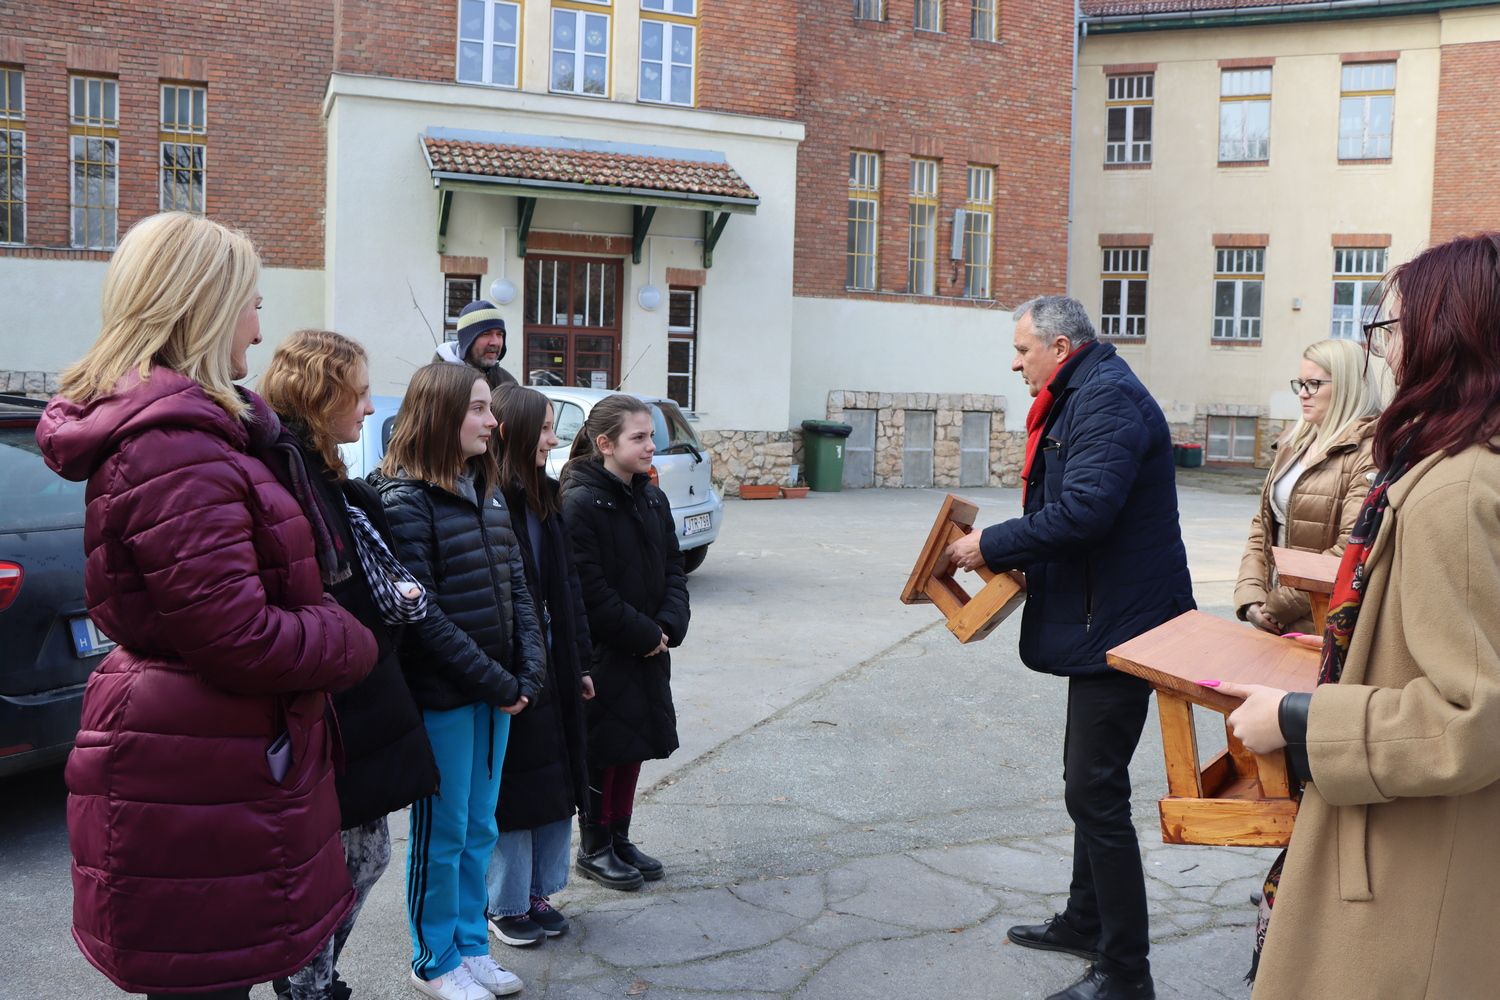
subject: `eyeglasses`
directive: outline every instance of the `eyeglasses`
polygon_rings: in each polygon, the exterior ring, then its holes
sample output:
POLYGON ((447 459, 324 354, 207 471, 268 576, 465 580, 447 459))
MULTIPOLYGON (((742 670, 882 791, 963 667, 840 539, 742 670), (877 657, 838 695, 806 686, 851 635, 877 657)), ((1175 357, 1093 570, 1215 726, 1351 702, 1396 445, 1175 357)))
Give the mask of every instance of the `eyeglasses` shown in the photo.
POLYGON ((1362 324, 1367 346, 1370 353, 1377 357, 1385 358, 1392 339, 1399 336, 1399 328, 1400 318, 1396 317, 1362 324))
POLYGON ((1331 381, 1314 379, 1308 380, 1292 379, 1289 384, 1296 395, 1300 396, 1305 392, 1310 397, 1316 396, 1323 386, 1331 384, 1331 381))

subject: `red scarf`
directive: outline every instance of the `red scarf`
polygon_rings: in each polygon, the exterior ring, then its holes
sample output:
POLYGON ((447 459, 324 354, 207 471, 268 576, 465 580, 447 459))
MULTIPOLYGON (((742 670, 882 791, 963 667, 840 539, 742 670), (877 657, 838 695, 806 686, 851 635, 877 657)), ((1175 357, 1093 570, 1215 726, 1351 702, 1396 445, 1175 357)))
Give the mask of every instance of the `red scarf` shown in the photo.
POLYGON ((1022 498, 1024 507, 1032 467, 1050 411, 1056 400, 1052 390, 1070 360, 1086 351, 1095 342, 1091 341, 1073 350, 1065 356, 1051 379, 1037 394, 1028 412, 1026 420, 1027 440, 1025 458, 1021 475, 1022 498))

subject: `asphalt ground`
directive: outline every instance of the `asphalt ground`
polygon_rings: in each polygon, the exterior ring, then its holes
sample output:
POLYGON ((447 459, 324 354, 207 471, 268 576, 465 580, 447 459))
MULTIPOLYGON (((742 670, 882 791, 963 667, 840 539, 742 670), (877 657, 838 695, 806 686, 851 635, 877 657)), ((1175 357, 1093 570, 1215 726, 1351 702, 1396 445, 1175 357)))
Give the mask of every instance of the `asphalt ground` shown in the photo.
MULTIPOLYGON (((1026 670, 1015 655, 1018 615, 982 642, 960 647, 928 606, 903 606, 897 599, 945 491, 884 490, 810 495, 807 499, 729 503, 722 535, 690 582, 694 618, 686 644, 674 654, 674 684, 683 748, 671 759, 646 764, 633 834, 668 865, 668 877, 636 894, 617 894, 577 880, 553 899, 574 924, 570 935, 522 952, 496 943, 495 957, 527 980, 525 996, 694 998, 1043 997, 1082 973, 1082 963, 1005 944, 1005 927, 1048 917, 1065 899, 1071 839, 1059 778, 1064 682, 1026 670)), ((1254 915, 1248 903, 1271 852, 1161 846, 1155 804, 1165 783, 1154 711, 1132 769, 1138 825, 1152 903, 1153 965, 1162 997, 1242 997, 1254 915)), ((71 902, 61 768, 0 782, 0 896, 11 930, 0 938, 0 998, 111 998, 123 996, 81 958, 69 934, 71 902)), ((1201 608, 1225 616, 1258 480, 1197 469, 1183 475, 1180 498, 1196 596, 1201 608)), ((370 898, 339 967, 360 998, 414 998, 405 976, 409 951, 402 897, 406 823, 394 815, 395 858, 370 898)), ((965 490, 988 524, 1018 510, 1016 490, 965 490)), ((1222 727, 1210 716, 1198 726, 1205 747, 1222 746, 1222 727)))

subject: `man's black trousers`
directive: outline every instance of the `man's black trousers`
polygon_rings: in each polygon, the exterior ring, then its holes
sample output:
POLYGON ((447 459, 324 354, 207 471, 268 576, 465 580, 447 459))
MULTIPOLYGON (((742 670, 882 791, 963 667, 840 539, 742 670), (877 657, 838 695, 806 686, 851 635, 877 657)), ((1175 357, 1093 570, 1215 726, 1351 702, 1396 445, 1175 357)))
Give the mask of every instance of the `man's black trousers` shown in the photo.
POLYGON ((1102 971, 1133 979, 1149 974, 1149 930, 1144 878, 1136 832, 1131 817, 1129 765, 1142 733, 1150 694, 1149 684, 1138 678, 1113 671, 1105 675, 1070 677, 1064 745, 1065 802, 1075 826, 1073 876, 1064 920, 1079 933, 1099 936, 1102 971))

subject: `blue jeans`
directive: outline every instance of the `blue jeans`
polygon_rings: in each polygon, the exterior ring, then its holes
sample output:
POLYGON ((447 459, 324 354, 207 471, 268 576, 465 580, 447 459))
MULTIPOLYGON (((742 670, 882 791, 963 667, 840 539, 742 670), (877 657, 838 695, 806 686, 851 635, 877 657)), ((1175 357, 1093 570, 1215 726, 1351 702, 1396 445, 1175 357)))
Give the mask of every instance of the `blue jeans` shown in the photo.
POLYGON ((463 958, 489 954, 486 920, 486 867, 497 840, 496 808, 511 717, 483 703, 446 711, 422 710, 423 719, 440 776, 440 793, 413 803, 407 870, 407 905, 413 952, 412 969, 421 979, 430 980, 454 970, 463 958))
POLYGON ((572 819, 567 818, 534 828, 500 833, 486 876, 490 916, 499 917, 516 916, 529 912, 531 896, 547 897, 563 888, 567 881, 570 858, 572 819))

